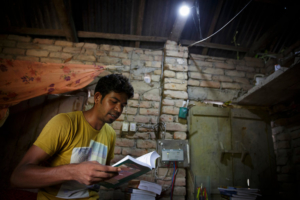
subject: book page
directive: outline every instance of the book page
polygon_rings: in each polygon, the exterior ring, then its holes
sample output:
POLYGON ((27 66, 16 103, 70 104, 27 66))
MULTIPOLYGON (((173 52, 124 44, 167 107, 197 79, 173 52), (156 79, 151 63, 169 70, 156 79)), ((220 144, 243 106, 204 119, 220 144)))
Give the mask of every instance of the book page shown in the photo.
POLYGON ((140 161, 142 161, 140 162, 146 163, 150 166, 152 167, 150 168, 155 168, 155 160, 159 157, 160 157, 159 153, 158 155, 156 151, 152 151, 154 152, 151 152, 137 158, 135 159, 140 161))
POLYGON ((162 186, 159 185, 155 183, 145 181, 141 180, 139 185, 138 188, 142 190, 145 190, 153 192, 159 195, 160 195, 162 190, 162 186))

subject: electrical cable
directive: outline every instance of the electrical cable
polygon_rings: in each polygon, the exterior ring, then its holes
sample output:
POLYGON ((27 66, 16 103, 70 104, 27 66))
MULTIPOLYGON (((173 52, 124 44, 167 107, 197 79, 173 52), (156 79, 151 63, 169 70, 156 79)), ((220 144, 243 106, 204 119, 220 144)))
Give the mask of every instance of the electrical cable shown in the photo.
POLYGON ((244 7, 241 11, 240 11, 228 22, 222 27, 217 31, 211 35, 201 40, 191 44, 192 45, 187 46, 190 47, 191 47, 208 39, 215 35, 219 32, 224 28, 239 15, 252 1, 253 0, 250 0, 244 7))

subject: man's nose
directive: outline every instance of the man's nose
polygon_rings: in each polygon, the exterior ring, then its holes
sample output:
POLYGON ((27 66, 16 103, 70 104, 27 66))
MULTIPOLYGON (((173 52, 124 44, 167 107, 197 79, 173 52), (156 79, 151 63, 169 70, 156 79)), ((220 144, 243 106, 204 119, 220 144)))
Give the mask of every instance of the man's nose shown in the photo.
POLYGON ((122 112, 122 107, 120 103, 119 103, 115 106, 115 110, 120 113, 122 112))

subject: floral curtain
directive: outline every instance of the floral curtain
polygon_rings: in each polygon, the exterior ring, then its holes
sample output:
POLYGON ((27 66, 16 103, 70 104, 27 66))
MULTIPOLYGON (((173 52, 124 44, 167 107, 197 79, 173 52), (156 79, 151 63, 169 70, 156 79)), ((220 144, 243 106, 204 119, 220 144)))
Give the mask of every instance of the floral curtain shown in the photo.
POLYGON ((0 120, 5 117, 9 107, 25 100, 45 94, 57 94, 77 90, 86 86, 96 78, 100 73, 107 68, 104 66, 76 64, 67 64, 45 63, 27 61, 0 59, 0 120))

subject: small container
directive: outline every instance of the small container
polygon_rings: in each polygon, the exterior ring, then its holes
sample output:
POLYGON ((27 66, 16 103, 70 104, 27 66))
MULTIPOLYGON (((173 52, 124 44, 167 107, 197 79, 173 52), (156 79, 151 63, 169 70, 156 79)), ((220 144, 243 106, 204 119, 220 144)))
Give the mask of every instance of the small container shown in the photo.
POLYGON ((185 107, 180 107, 178 117, 181 118, 186 119, 187 117, 187 113, 188 109, 185 107))

